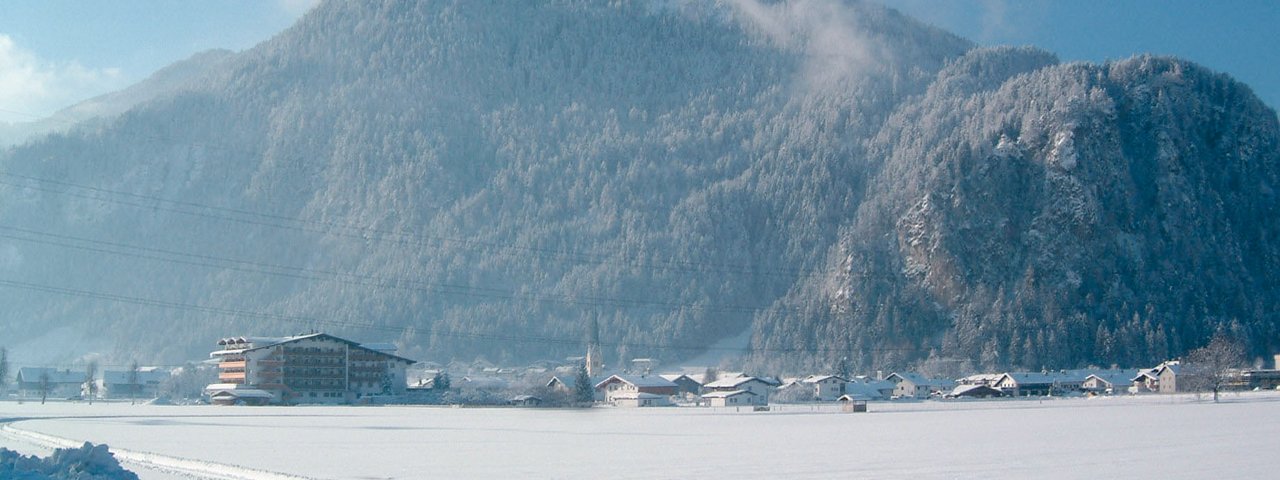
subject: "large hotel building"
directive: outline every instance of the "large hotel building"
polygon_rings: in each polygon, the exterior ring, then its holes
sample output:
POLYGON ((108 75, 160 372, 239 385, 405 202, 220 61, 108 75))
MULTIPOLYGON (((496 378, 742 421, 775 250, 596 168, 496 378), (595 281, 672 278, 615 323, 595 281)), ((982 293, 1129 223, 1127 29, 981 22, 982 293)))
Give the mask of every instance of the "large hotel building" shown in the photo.
POLYGON ((394 347, 388 344, 362 344, 322 333, 280 338, 238 337, 218 340, 218 348, 209 355, 218 360, 219 373, 218 383, 207 386, 205 390, 215 404, 290 404, 313 403, 340 404, 356 403, 374 397, 400 395, 406 391, 406 368, 416 361, 393 355, 394 347))

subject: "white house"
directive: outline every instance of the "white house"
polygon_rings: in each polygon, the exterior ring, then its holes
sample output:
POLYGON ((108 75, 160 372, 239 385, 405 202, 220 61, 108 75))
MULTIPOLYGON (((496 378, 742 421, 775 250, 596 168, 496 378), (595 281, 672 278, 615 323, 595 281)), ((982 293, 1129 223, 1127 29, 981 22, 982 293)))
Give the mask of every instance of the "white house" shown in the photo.
POLYGON ((740 406, 752 406, 757 405, 756 399, 757 395, 749 391, 743 390, 735 390, 731 391, 717 391, 704 394, 701 397, 706 400, 710 406, 715 407, 740 406))
POLYGON ((671 406, 670 395, 664 395, 640 392, 636 391, 623 391, 613 394, 611 403, 619 407, 654 407, 671 406))
POLYGON ((1136 369, 1128 370, 1106 370, 1096 372, 1087 376, 1081 385, 1081 390, 1098 394, 1113 394, 1126 393, 1131 385, 1134 377, 1140 372, 1136 369))
POLYGON ((595 385, 595 390, 600 393, 606 403, 618 404, 619 399, 628 402, 635 398, 634 393, 642 393, 667 397, 675 395, 677 390, 677 385, 658 375, 612 375, 595 385))
POLYGON ((767 405, 770 393, 776 386, 759 378, 746 376, 746 377, 725 378, 703 385, 704 391, 709 393, 716 392, 731 392, 741 390, 747 391, 752 393, 756 396, 751 397, 754 405, 767 405))
POLYGON ((1141 369, 1131 380, 1131 385, 1129 389, 1129 393, 1137 393, 1156 392, 1159 388, 1159 379, 1155 374, 1156 369, 1141 369))
POLYGON ((846 393, 846 388, 848 380, 837 375, 812 375, 802 380, 803 383, 812 387, 815 400, 820 401, 834 401, 846 393))
POLYGON ((1178 382, 1178 376, 1181 372, 1181 366, 1179 361, 1167 361, 1158 366, 1153 373, 1157 378, 1158 391, 1161 393, 1175 393, 1179 391, 1178 382))
POLYGON ((136 382, 131 381, 131 371, 106 370, 102 372, 97 391, 100 398, 155 398, 159 393, 160 388, 171 376, 170 371, 154 367, 142 367, 137 370, 136 382))
POLYGON ((895 386, 893 393, 893 398, 912 398, 923 399, 935 394, 942 394, 950 391, 954 386, 954 381, 941 379, 931 379, 915 373, 898 373, 894 372, 884 379, 893 382, 895 386))
POLYGON ((21 396, 31 398, 40 397, 42 391, 50 398, 66 397, 80 394, 86 375, 84 371, 60 370, 52 368, 34 367, 23 367, 18 369, 15 379, 21 396))
POLYGON ((1001 379, 993 386, 1012 396, 1043 396, 1076 392, 1080 391, 1086 378, 1091 372, 1079 370, 1060 372, 1009 372, 1002 374, 1001 379))

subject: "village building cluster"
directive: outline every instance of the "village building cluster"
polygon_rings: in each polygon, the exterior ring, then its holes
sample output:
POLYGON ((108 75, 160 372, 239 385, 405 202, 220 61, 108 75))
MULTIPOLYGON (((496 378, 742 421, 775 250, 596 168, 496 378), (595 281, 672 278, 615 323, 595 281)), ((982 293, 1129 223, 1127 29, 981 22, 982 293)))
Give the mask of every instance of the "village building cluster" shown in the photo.
MULTIPOLYGON (((228 405, 406 403, 436 403, 532 406, 601 404, 622 407, 700 406, 768 409, 771 404, 838 402, 850 410, 864 409, 867 401, 1167 393, 1193 391, 1182 362, 1172 360, 1147 369, 1083 369, 1058 371, 982 373, 955 379, 932 378, 915 372, 892 372, 886 375, 859 376, 824 373, 785 378, 716 371, 656 373, 657 359, 635 359, 627 370, 606 371, 598 346, 589 346, 586 356, 537 363, 519 368, 499 367, 482 361, 444 365, 398 357, 395 345, 387 343, 359 343, 322 332, 288 337, 235 337, 220 339, 206 364, 216 371, 216 380, 203 386, 203 398, 210 403, 228 405)), ((110 399, 156 398, 175 372, 157 367, 135 367, 129 370, 107 369, 93 376, 73 369, 22 367, 15 373, 16 394, 23 398, 110 399)), ((1223 390, 1277 389, 1280 385, 1280 355, 1276 355, 1274 368, 1234 370, 1224 377, 1223 390)))

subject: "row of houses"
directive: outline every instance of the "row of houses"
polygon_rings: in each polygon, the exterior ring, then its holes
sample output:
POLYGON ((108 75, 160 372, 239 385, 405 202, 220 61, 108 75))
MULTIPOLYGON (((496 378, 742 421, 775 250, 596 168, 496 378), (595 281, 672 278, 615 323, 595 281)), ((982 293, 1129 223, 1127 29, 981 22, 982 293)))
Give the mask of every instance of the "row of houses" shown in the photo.
MULTIPOLYGON (((1083 369, 1048 372, 1012 372, 977 374, 955 380, 931 378, 914 372, 894 372, 880 379, 869 377, 844 378, 838 375, 816 375, 778 380, 768 377, 756 377, 740 374, 729 374, 703 385, 694 375, 680 374, 656 375, 631 375, 617 374, 593 381, 596 401, 619 406, 665 406, 679 404, 722 406, 767 406, 772 397, 781 396, 789 401, 814 401, 819 402, 945 398, 1025 397, 1029 396, 1131 394, 1154 392, 1172 393, 1186 391, 1186 382, 1177 382, 1182 369, 1179 361, 1168 361, 1149 369, 1083 369)), ((1238 388, 1276 388, 1280 383, 1280 356, 1276 370, 1243 370, 1237 378, 1238 388)), ((561 375, 551 377, 546 386, 568 392, 573 390, 573 376, 561 375)))
POLYGON ((18 395, 27 398, 51 397, 56 398, 86 398, 91 397, 105 399, 151 398, 158 396, 161 386, 171 378, 171 371, 158 367, 140 367, 137 371, 108 369, 94 374, 92 380, 88 380, 87 372, 43 367, 23 367, 18 369, 15 379, 18 395))

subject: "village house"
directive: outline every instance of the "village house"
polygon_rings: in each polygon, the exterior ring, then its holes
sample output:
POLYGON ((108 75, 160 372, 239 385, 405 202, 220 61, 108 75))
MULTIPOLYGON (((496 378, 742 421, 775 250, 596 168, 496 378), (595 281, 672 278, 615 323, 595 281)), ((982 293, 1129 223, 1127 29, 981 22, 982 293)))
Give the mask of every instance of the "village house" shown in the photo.
POLYGON ((969 384, 965 385, 958 385, 949 393, 945 395, 945 398, 985 398, 1000 397, 1004 396, 1004 392, 996 388, 985 385, 975 384, 969 384))
POLYGON ((749 398, 754 402, 753 405, 768 405, 770 393, 775 389, 775 385, 762 379, 748 376, 740 376, 742 377, 723 378, 707 384, 703 385, 704 391, 709 393, 716 392, 732 392, 741 390, 750 392, 755 395, 749 398))
POLYGON ((560 375, 554 375, 545 383, 545 387, 554 391, 557 391, 562 393, 571 394, 575 392, 577 381, 576 375, 568 374, 564 374, 560 375))
POLYGON ((677 395, 697 395, 701 393, 702 388, 702 384, 687 374, 662 374, 661 377, 677 385, 677 395))
POLYGON ((631 395, 635 393, 641 393, 669 397, 676 394, 677 385, 659 376, 653 375, 644 376, 632 375, 619 375, 615 374, 596 384, 594 388, 606 403, 619 405, 618 400, 621 399, 623 404, 640 403, 653 403, 653 398, 631 395))
POLYGON ((997 382, 999 382, 1003 375, 996 373, 985 373, 981 374, 976 374, 967 376, 957 380, 957 385, 981 385, 990 387, 994 387, 997 382))
POLYGON ((98 382, 97 394, 101 398, 127 399, 132 398, 154 398, 158 396, 161 386, 172 377, 169 371, 155 367, 140 367, 136 373, 136 382, 131 380, 131 371, 104 370, 98 382))
POLYGON ((932 395, 940 395, 949 391, 955 386, 953 381, 942 379, 931 379, 915 373, 900 373, 894 372, 884 379, 894 383, 893 398, 910 398, 921 399, 928 398, 932 395))
POLYGON ((837 375, 812 375, 800 381, 804 384, 812 387, 814 399, 818 401, 834 401, 846 393, 846 387, 849 380, 837 375))
POLYGON ((366 397, 403 395, 407 389, 406 368, 415 362, 388 352, 385 344, 377 344, 374 348, 323 333, 317 333, 292 337, 276 338, 239 337, 223 339, 218 342, 219 349, 209 355, 219 360, 219 382, 206 387, 205 391, 218 403, 263 403, 286 404, 311 403, 337 404, 352 403, 366 397))
POLYGON ((669 395, 665 395, 633 391, 624 391, 615 394, 611 403, 619 407, 629 407, 633 408, 644 407, 661 407, 672 406, 669 395))
POLYGON ((1159 379, 1155 374, 1156 369, 1153 368, 1149 369, 1140 369, 1137 374, 1131 380, 1131 385, 1128 392, 1135 394, 1140 393, 1157 392, 1159 389, 1158 385, 1159 379))
POLYGON ((1166 361, 1155 368, 1153 374, 1156 378, 1156 385, 1158 393, 1174 393, 1179 392, 1178 377, 1181 371, 1181 365, 1179 361, 1166 361))
POLYGON ((759 404, 756 400, 757 395, 747 390, 734 390, 732 391, 716 391, 703 394, 702 398, 706 401, 709 406, 716 407, 743 406, 753 406, 759 404))
POLYGON ((28 398, 39 398, 44 390, 48 397, 55 398, 61 398, 79 395, 85 382, 86 376, 84 371, 73 371, 68 369, 60 370, 52 368, 32 367, 23 367, 18 369, 15 379, 20 396, 28 398), (42 378, 47 379, 47 384, 42 388, 42 378))
POLYGON ((1273 357, 1274 363, 1272 369, 1252 369, 1241 372, 1241 378, 1245 388, 1270 390, 1280 387, 1280 354, 1273 357))
POLYGON ((1098 394, 1116 394, 1128 392, 1133 380, 1138 374, 1140 370, 1134 369, 1128 370, 1106 370, 1093 373, 1087 376, 1081 385, 1081 390, 1087 392, 1098 394))
POLYGON ((1077 371, 1054 372, 1010 372, 1002 374, 1001 378, 994 386, 1010 396, 1046 396, 1079 392, 1086 377, 1091 373, 1090 371, 1076 370, 1077 371))

